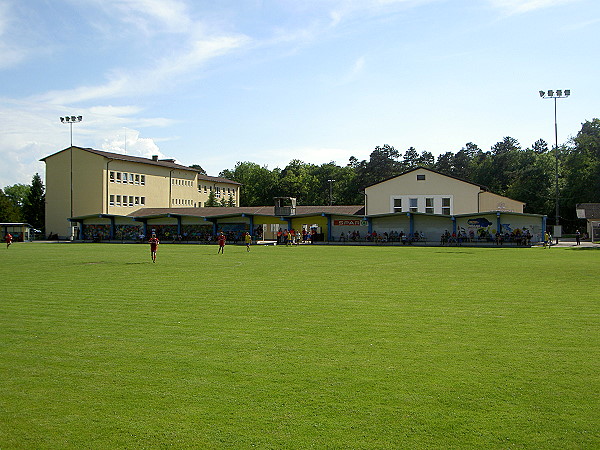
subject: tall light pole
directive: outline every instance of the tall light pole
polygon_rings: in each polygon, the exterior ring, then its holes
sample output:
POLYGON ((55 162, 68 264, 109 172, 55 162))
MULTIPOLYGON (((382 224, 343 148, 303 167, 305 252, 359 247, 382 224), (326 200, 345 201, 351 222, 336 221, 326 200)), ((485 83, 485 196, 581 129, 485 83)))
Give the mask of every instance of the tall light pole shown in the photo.
POLYGON ((331 179, 326 180, 329 182, 329 195, 330 198, 329 205, 332 206, 332 183, 336 181, 337 180, 331 179))
MULTIPOLYGON (((73 123, 78 123, 82 121, 82 116, 67 116, 63 117, 59 117, 62 123, 68 123, 70 126, 70 188, 70 217, 73 218, 73 129, 72 127, 73 123)), ((71 238, 72 236, 72 232, 71 230, 71 238)))
POLYGON ((539 93, 541 98, 552 99, 554 100, 554 108, 555 142, 555 182, 556 194, 555 202, 556 225, 558 226, 560 221, 559 216, 559 178, 558 174, 559 170, 559 152, 558 145, 557 122, 557 99, 570 97, 571 90, 555 90, 541 91, 540 89, 539 93))
POLYGON ((64 117, 60 117, 60 119, 62 123, 66 123, 70 125, 70 142, 71 148, 73 145, 73 129, 72 127, 73 123, 78 123, 82 121, 82 116, 66 116, 64 117))

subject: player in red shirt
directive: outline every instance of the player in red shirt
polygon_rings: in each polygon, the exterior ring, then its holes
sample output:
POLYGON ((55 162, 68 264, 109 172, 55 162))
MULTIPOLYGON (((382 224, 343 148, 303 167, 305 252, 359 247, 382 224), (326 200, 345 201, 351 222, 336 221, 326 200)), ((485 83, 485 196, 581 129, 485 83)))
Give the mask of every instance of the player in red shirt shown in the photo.
POLYGON ((158 238, 157 238, 155 234, 152 234, 152 235, 148 242, 150 243, 151 257, 153 262, 155 263, 156 261, 156 256, 157 248, 160 243, 158 238))
POLYGON ((7 249, 12 243, 13 237, 10 233, 7 233, 5 237, 5 241, 7 245, 7 249))
POLYGON ((224 254, 224 248, 226 241, 226 237, 223 232, 221 232, 218 237, 218 241, 219 245, 218 253, 224 254))

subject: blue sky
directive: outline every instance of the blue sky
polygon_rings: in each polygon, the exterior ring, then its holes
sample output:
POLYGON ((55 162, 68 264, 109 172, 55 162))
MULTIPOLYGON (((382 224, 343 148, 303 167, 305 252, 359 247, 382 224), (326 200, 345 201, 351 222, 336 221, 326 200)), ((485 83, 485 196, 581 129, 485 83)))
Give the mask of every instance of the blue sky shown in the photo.
POLYGON ((73 126, 74 145, 140 156, 158 155, 175 159, 183 165, 200 164, 212 176, 240 161, 252 161, 271 168, 283 167, 292 159, 318 164, 332 161, 345 166, 351 155, 364 160, 377 145, 391 144, 402 153, 411 146, 437 154, 458 151, 469 141, 486 150, 505 136, 512 136, 527 148, 539 138, 554 143, 554 101, 540 98, 538 90, 571 89, 572 96, 558 101, 559 144, 575 135, 584 121, 600 116, 599 59, 600 0, 84 0, 0 0, 0 187, 29 182, 36 171, 44 175, 44 164, 38 159, 70 146, 69 126, 59 122, 60 115, 83 115, 83 121, 73 126))

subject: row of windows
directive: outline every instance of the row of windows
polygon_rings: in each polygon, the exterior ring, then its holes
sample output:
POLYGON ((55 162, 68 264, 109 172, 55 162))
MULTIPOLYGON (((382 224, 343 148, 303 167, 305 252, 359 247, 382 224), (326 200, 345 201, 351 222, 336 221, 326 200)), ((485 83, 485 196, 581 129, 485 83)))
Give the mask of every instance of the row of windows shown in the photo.
POLYGON ((121 206, 125 207, 144 206, 145 204, 145 197, 132 196, 120 195, 109 195, 109 206, 121 206))
MULTIPOLYGON (((419 198, 408 198, 408 209, 403 209, 402 199, 397 197, 394 201, 394 212, 401 212, 405 211, 412 212, 418 212, 419 208, 419 198)), ((441 202, 441 213, 445 215, 450 215, 451 211, 450 202, 450 198, 446 197, 442 197, 441 202)), ((425 213, 434 213, 434 198, 425 198, 425 213)))
POLYGON ((185 199, 173 199, 171 200, 172 206, 194 206, 194 204, 193 200, 185 199))
POLYGON ((110 171, 109 174, 109 178, 110 182, 117 183, 128 184, 145 185, 145 175, 139 174, 120 172, 110 171))
MULTIPOLYGON (((224 195, 229 194, 234 197, 236 192, 235 188, 228 188, 216 186, 215 189, 215 193, 216 197, 220 197, 222 192, 224 195)), ((204 193, 210 192, 214 189, 212 185, 198 185, 198 191, 200 192, 204 191, 204 193)))
POLYGON ((187 186, 192 187, 193 185, 193 181, 191 180, 175 178, 173 178, 171 179, 171 183, 172 185, 187 186))

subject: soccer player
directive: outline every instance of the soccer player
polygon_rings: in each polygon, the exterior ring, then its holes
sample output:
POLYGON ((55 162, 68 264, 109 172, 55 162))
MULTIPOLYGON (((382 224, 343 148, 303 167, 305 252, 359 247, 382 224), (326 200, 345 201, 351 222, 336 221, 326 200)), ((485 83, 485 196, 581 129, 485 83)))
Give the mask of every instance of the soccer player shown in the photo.
POLYGON ((224 248, 226 241, 226 237, 223 232, 221 232, 218 237, 218 241, 219 245, 218 253, 224 254, 224 248))
POLYGON ((248 252, 250 251, 251 239, 251 237, 248 231, 247 233, 246 231, 245 235, 245 239, 246 247, 248 252))
POLYGON ((158 238, 157 238, 155 234, 152 234, 152 235, 148 242, 150 243, 151 257, 154 264, 156 261, 156 256, 157 248, 160 243, 158 238))
POLYGON ((5 240, 7 247, 7 248, 12 244, 13 236, 9 233, 8 232, 5 236, 5 240))

